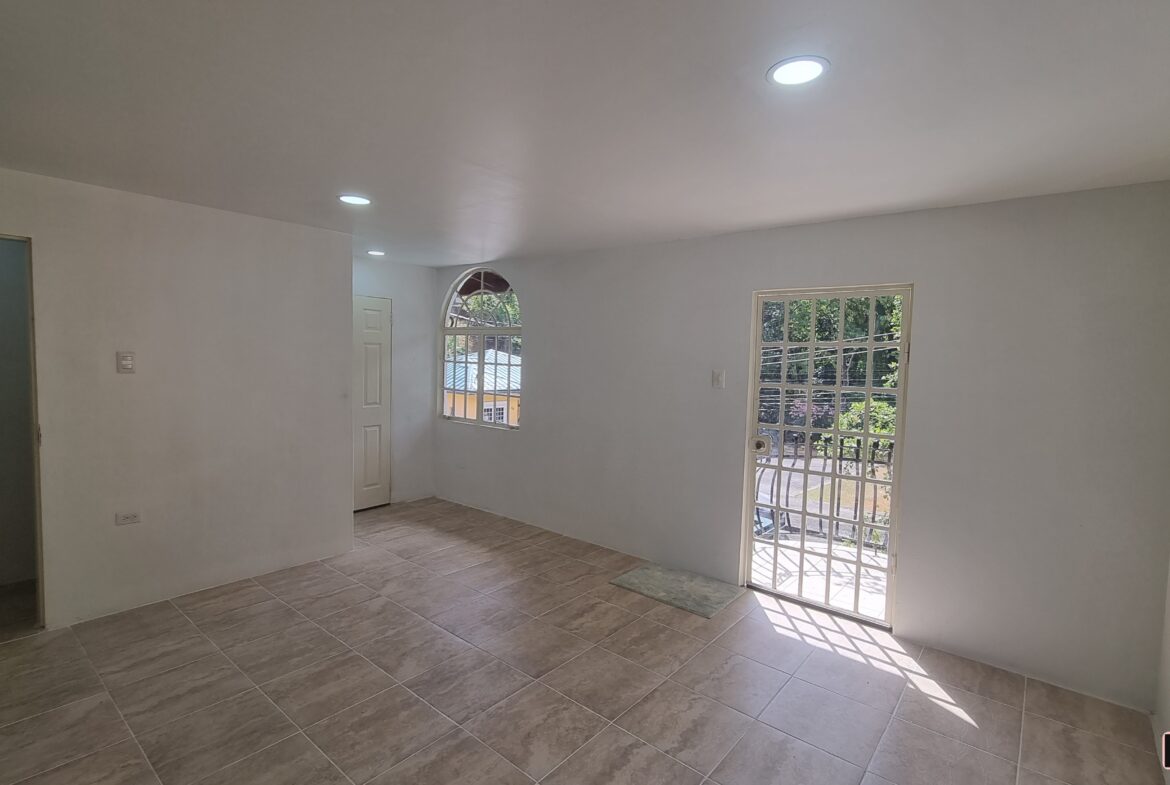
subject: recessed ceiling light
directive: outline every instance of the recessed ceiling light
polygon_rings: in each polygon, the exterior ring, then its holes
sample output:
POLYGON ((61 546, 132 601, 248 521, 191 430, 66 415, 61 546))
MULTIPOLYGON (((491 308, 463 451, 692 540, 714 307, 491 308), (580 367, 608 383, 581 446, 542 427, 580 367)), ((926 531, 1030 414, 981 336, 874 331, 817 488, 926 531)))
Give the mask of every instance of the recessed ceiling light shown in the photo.
POLYGON ((341 202, 349 205, 362 206, 369 205, 372 201, 368 198, 363 196, 352 194, 343 194, 338 197, 341 202))
POLYGON ((368 255, 376 257, 380 257, 385 256, 385 251, 381 250, 374 250, 372 249, 367 251, 368 255))
POLYGON ((771 67, 767 73, 767 78, 774 83, 787 86, 803 84, 814 80, 823 74, 829 67, 829 62, 824 58, 817 56, 798 56, 783 60, 771 67))

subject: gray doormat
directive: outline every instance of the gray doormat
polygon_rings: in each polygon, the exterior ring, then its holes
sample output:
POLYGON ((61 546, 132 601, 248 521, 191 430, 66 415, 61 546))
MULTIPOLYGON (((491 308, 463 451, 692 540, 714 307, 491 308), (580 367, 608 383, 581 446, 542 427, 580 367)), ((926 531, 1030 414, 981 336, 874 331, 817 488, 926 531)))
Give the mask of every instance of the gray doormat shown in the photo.
POLYGON ((681 609, 709 618, 735 600, 745 589, 698 574, 651 564, 635 568, 612 580, 611 583, 681 609))

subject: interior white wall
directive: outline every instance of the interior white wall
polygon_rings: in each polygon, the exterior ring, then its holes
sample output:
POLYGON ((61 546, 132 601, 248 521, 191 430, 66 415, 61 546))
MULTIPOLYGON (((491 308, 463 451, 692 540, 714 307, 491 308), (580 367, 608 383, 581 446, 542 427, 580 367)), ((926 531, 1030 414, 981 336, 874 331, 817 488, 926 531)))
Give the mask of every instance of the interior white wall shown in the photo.
POLYGON ((347 235, 0 169, 0 233, 32 237, 39 415, 43 431, 41 472, 46 622, 55 626, 346 550, 352 543, 350 239, 347 235), (116 375, 114 353, 121 349, 137 352, 137 374, 116 375), (140 525, 114 527, 117 511, 139 511, 140 525))
POLYGON ((391 412, 390 435, 391 463, 391 498, 395 503, 434 495, 434 442, 438 315, 434 289, 437 275, 435 268, 396 263, 367 256, 363 254, 353 258, 353 294, 389 298, 392 302, 391 412))
MULTIPOLYGON (((1152 720, 1156 749, 1160 749, 1162 733, 1170 731, 1170 580, 1167 581, 1165 605, 1162 621, 1162 636, 1159 667, 1157 677, 1157 690, 1154 716, 1152 720)), ((1170 770, 1164 770, 1164 780, 1170 785, 1170 770)))
MULTIPOLYGON (((1152 709, 1162 630, 1149 620, 1162 617, 1170 539, 1162 501, 1170 423, 1163 415, 1167 377, 1162 329, 1170 286, 1170 182, 738 234, 619 250, 497 264, 519 292, 525 328, 525 383, 521 429, 512 433, 441 421, 436 430, 436 467, 439 495, 673 565, 735 581, 740 555, 752 291, 771 288, 911 282, 915 285, 895 626, 908 637, 1143 709, 1152 709), (727 389, 710 387, 710 370, 727 369, 727 389)), ((460 271, 447 268, 438 281, 443 292, 460 271)))
POLYGON ((36 577, 35 498, 32 389, 29 281, 26 242, 0 238, 0 381, 0 517, 0 586, 27 580, 36 577))

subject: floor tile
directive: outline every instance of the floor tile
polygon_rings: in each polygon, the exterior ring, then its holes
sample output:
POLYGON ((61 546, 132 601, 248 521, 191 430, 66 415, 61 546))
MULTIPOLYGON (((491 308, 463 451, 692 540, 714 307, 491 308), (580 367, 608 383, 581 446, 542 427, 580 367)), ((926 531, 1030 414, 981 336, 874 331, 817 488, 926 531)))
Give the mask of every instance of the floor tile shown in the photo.
POLYGON ((210 620, 224 613, 241 609, 273 598, 272 594, 251 579, 247 579, 181 596, 171 601, 179 610, 197 625, 210 620))
POLYGON ((421 618, 417 615, 385 597, 377 597, 317 620, 318 624, 335 637, 352 647, 415 623, 421 618))
POLYGON ((345 554, 323 560, 325 565, 347 576, 352 577, 367 570, 384 565, 399 564, 405 562, 402 558, 383 549, 375 547, 365 547, 352 550, 345 554))
POLYGON ((429 704, 458 723, 464 723, 530 683, 531 678, 485 652, 478 649, 471 649, 405 682, 405 686, 429 704))
POLYGON ((412 582, 408 587, 394 590, 383 590, 383 594, 410 610, 427 618, 431 618, 447 610, 478 598, 483 595, 473 589, 446 578, 429 577, 412 582))
POLYGON ((370 588, 360 584, 319 562, 312 563, 275 572, 255 579, 261 585, 310 619, 320 618, 373 598, 377 594, 370 588))
POLYGON ((756 717, 789 679, 789 675, 758 662, 712 644, 705 649, 672 676, 673 680, 683 684, 691 689, 750 716, 756 717))
POLYGON ((16 673, 4 675, 0 683, 0 726, 103 692, 104 688, 95 670, 87 659, 74 659, 50 664, 37 668, 27 667, 16 673))
POLYGON ((544 614, 539 618, 545 622, 595 643, 599 642, 623 627, 637 620, 638 616, 594 597, 583 595, 572 600, 567 603, 544 614))
POLYGON ((522 772, 494 751, 464 731, 456 730, 374 779, 369 785, 526 785, 532 781, 522 772))
POLYGON ((305 617, 279 599, 273 598, 265 601, 227 612, 199 624, 200 631, 221 649, 249 642, 286 629, 300 622, 305 621, 305 617))
POLYGON ((705 645, 702 641, 640 617, 599 644, 604 648, 665 676, 671 675, 702 649, 705 645))
MULTIPOLYGON (((860 785, 895 785, 895 784, 871 772, 867 772, 862 779, 860 785)), ((1023 780, 1017 785, 1026 785, 1023 780)))
POLYGON ((1018 760, 1022 715, 1019 709, 946 685, 940 685, 930 680, 916 679, 907 688, 897 708, 896 716, 902 719, 1012 761, 1018 760))
POLYGON ((470 644, 422 618, 395 630, 389 634, 366 642, 356 647, 358 652, 399 681, 404 681, 424 672, 472 648, 470 644))
POLYGON ((80 659, 86 656, 76 635, 71 628, 49 631, 0 644, 0 679, 6 679, 27 669, 57 665, 80 659))
POLYGON ((743 614, 727 609, 722 610, 709 618, 677 608, 665 605, 661 605, 645 614, 645 618, 672 628, 707 642, 712 641, 727 630, 742 618, 743 614))
POLYGON ((231 662, 222 654, 217 653, 178 668, 111 690, 112 697, 133 732, 140 733, 160 726, 178 718, 248 690, 253 686, 251 681, 231 662))
POLYGON ((216 647, 189 622, 183 619, 184 626, 169 630, 150 638, 128 640, 125 646, 107 645, 89 653, 90 659, 108 687, 113 689, 194 661, 217 652, 216 647))
POLYGON ((180 632, 191 632, 196 630, 190 621, 169 602, 160 602, 73 625, 72 629, 90 657, 116 650, 124 650, 136 642, 157 638, 165 633, 180 632))
POLYGON ((433 616, 430 620, 441 627, 474 644, 478 645, 499 634, 515 628, 531 620, 531 617, 487 596, 473 599, 433 616))
POLYGON ((620 607, 632 613, 642 615, 658 607, 665 607, 656 600, 612 584, 607 584, 591 590, 590 595, 620 607))
POLYGON ((308 618, 314 620, 324 617, 376 597, 377 593, 370 587, 354 582, 333 585, 328 588, 318 587, 318 593, 305 596, 295 596, 283 599, 296 610, 308 618))
POLYGON ((1019 708, 1023 707, 1024 689, 1024 677, 986 664, 929 648, 923 651, 919 658, 919 663, 927 676, 940 684, 946 684, 1019 708))
POLYGON ((662 751, 704 774, 708 774, 732 748, 753 723, 751 718, 696 693, 676 683, 668 681, 658 687, 615 721, 617 725, 662 751))
POLYGON ((742 618, 724 633, 715 639, 715 644, 787 673, 794 673, 809 655, 814 648, 787 630, 778 629, 769 623, 750 618, 742 618))
POLYGON ((877 709, 888 714, 893 713, 907 681, 902 674, 887 664, 867 660, 852 652, 836 652, 816 649, 794 673, 798 678, 877 709))
POLYGON ((129 732, 108 695, 102 693, 0 728, 0 759, 4 764, 0 771, 0 785, 8 785, 90 753, 129 737, 129 732))
POLYGON ((1148 751, 1151 745, 1151 721, 1149 715, 1141 712, 1055 686, 1038 680, 1028 679, 1026 684, 1025 711, 1042 716, 1148 751))
POLYGON ((466 724, 467 730, 536 780, 543 777, 607 725, 604 719, 540 684, 534 682, 466 724))
POLYGON ((556 567, 540 574, 540 577, 555 583, 577 589, 578 591, 585 592, 608 584, 611 579, 617 576, 615 572, 574 559, 567 563, 556 567))
MULTIPOLYGON (((541 547, 535 546, 530 546, 510 555, 509 560, 513 566, 522 571, 533 575, 537 575, 559 566, 568 564, 571 560, 567 557, 560 555, 541 547)), ((532 540, 525 540, 526 543, 532 540)))
POLYGON ((312 623, 304 622, 288 629, 245 644, 226 649, 224 653, 250 678, 258 684, 286 675, 313 663, 344 651, 346 646, 312 623))
POLYGON ((793 677, 759 716, 761 722, 863 768, 867 766, 890 720, 890 715, 793 677))
POLYGON ((583 785, 587 783, 610 785, 698 785, 702 779, 701 775, 616 727, 611 725, 587 743, 542 782, 554 785, 583 785))
MULTIPOLYGON (((1019 770, 1018 779, 1016 785, 1066 785, 1059 781, 1027 769, 1022 768, 1019 770)), ((864 781, 861 785, 867 785, 864 781)), ((878 785, 885 785, 883 783, 878 785)))
POLYGON ((412 581, 432 577, 432 573, 406 560, 401 560, 395 563, 386 563, 370 567, 363 571, 352 576, 354 580, 381 594, 386 590, 391 590, 395 587, 409 586, 412 581))
POLYGON ((526 578, 528 574, 514 566, 510 561, 504 558, 497 558, 471 567, 454 572, 447 576, 451 579, 478 591, 488 593, 526 578))
POLYGON ((606 548, 601 547, 587 554, 582 560, 604 569, 625 572, 646 563, 643 559, 606 548))
POLYGON ((136 743, 132 740, 125 740, 23 781, 20 785, 158 785, 158 780, 136 743))
POLYGON ((394 687, 307 728, 304 733, 355 783, 363 783, 405 759, 453 730, 456 726, 402 687, 394 687))
POLYGON ((711 779, 721 785, 793 785, 797 783, 813 785, 858 785, 862 777, 862 769, 803 742, 760 723, 755 723, 713 772, 711 779))
POLYGON ((540 678, 542 682, 609 720, 613 720, 640 700, 665 680, 663 676, 599 647, 593 647, 540 678))
POLYGON ((259 690, 253 690, 206 708, 137 737, 146 755, 164 785, 187 785, 295 733, 296 729, 259 690))
POLYGON ((537 620, 533 620, 482 642, 481 647, 510 665, 535 678, 540 677, 589 648, 589 642, 537 620))
POLYGON ((1156 755, 1046 718, 1026 713, 1024 717, 1020 766, 1074 785, 1162 785, 1163 779, 1156 755))
POLYGON ((530 615, 540 615, 569 601, 583 593, 573 588, 564 586, 533 576, 501 588, 486 595, 514 609, 530 615))
POLYGON ((415 563, 437 575, 444 576, 487 562, 492 558, 492 551, 484 545, 474 542, 451 546, 441 550, 411 559, 415 563))
POLYGON ((869 770, 899 785, 1014 785, 1017 768, 1015 764, 954 740, 900 720, 893 718, 870 763, 869 770))
POLYGON ((262 685, 261 689, 298 725, 304 728, 395 685, 394 679, 356 653, 347 652, 320 661, 262 685))
POLYGON ((349 782, 338 768, 325 757, 303 734, 297 734, 253 754, 199 781, 199 785, 349 785, 349 782))

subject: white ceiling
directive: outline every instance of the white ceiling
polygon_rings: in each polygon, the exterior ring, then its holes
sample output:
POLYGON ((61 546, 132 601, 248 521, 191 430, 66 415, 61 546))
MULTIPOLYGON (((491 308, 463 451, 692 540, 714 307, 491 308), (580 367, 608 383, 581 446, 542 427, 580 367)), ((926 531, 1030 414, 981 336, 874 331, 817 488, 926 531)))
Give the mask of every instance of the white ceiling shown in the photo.
POLYGON ((435 266, 703 235, 759 227, 1170 178, 1170 3, 1165 0, 264 0, 0 0, 0 165, 356 234, 355 250, 381 245, 392 259, 435 266), (787 90, 765 83, 765 70, 779 59, 809 52, 833 61, 827 78, 787 90), (366 192, 375 202, 369 209, 345 208, 334 197, 344 191, 366 192))

